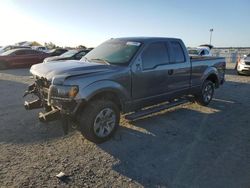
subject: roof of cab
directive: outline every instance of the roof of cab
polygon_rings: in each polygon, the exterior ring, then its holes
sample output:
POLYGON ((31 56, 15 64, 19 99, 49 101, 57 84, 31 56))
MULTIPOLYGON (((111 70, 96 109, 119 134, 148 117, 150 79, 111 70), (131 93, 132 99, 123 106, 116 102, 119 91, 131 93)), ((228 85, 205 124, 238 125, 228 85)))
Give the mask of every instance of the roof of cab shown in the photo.
POLYGON ((158 37, 125 37, 123 38, 111 38, 117 40, 133 41, 145 43, 148 42, 160 41, 173 40, 181 40, 177 38, 158 37))

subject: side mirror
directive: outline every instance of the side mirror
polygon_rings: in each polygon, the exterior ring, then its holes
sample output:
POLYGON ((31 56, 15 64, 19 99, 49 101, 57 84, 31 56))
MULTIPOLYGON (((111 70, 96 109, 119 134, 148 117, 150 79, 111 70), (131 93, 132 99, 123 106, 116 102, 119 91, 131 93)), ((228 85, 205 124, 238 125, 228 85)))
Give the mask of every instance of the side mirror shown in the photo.
POLYGON ((243 55, 244 58, 248 57, 246 56, 248 55, 243 55))

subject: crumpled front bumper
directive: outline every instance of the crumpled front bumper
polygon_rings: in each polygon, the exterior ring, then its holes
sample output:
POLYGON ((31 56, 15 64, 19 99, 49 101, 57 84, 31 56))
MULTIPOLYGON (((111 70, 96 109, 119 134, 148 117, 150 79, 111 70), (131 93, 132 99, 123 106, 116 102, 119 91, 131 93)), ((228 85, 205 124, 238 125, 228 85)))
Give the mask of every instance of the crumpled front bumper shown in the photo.
POLYGON ((34 100, 29 102, 27 101, 24 102, 24 106, 26 110, 31 110, 35 109, 44 108, 46 112, 40 112, 39 115, 39 120, 42 122, 48 122, 60 119, 63 115, 65 115, 73 117, 75 114, 80 104, 75 101, 76 100, 70 99, 72 100, 61 98, 56 98, 51 97, 50 87, 41 87, 36 81, 35 83, 29 86, 28 87, 24 94, 24 97, 31 94, 37 96, 37 99, 34 100))

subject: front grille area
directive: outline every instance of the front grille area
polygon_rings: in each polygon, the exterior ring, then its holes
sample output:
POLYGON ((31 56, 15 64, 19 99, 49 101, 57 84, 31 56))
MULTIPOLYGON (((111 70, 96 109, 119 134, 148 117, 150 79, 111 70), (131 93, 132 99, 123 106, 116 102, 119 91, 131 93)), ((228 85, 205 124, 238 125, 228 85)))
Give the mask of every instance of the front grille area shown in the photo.
POLYGON ((51 82, 43 78, 36 78, 36 81, 35 81, 37 88, 39 92, 39 94, 42 100, 47 101, 48 97, 49 88, 51 84, 51 82))
POLYGON ((51 84, 51 82, 44 78, 40 78, 36 80, 37 85, 40 87, 42 87, 49 88, 49 87, 51 84))
POLYGON ((246 66, 247 65, 250 65, 250 61, 245 61, 246 66))

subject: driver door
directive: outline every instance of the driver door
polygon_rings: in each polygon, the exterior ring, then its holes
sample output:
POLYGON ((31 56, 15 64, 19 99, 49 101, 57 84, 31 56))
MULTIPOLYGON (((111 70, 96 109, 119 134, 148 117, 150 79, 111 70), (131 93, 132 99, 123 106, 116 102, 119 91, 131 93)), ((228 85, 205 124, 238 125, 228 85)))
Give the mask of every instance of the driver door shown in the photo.
POLYGON ((163 42, 153 42, 155 43, 148 44, 141 53, 132 67, 132 96, 134 103, 138 106, 143 106, 148 105, 152 102, 164 100, 164 95, 167 91, 168 81, 168 74, 169 70, 168 65, 170 61, 169 52, 167 43, 163 42))

